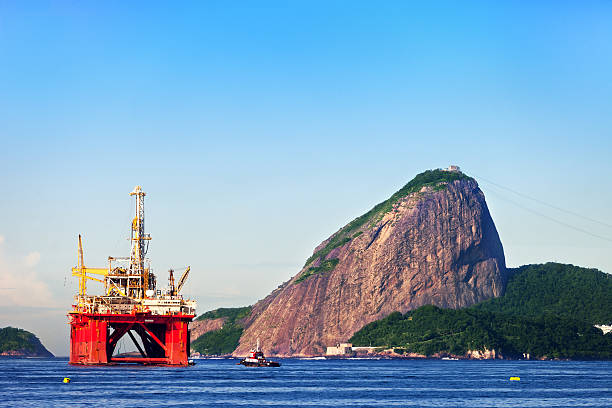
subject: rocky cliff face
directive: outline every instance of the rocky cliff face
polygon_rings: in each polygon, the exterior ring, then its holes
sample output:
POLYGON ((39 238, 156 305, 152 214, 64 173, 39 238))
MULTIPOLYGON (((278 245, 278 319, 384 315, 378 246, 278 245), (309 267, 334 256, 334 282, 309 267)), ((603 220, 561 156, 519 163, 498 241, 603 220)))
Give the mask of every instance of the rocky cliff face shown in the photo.
POLYGON ((449 308, 464 307, 502 294, 505 277, 505 262, 501 242, 488 210, 483 193, 474 180, 461 174, 437 170, 423 173, 388 200, 342 228, 316 248, 304 267, 297 275, 254 306, 234 355, 243 355, 260 339, 266 353, 271 355, 288 356, 324 354, 326 347, 346 340, 365 325, 396 311, 403 313, 426 304, 449 308))

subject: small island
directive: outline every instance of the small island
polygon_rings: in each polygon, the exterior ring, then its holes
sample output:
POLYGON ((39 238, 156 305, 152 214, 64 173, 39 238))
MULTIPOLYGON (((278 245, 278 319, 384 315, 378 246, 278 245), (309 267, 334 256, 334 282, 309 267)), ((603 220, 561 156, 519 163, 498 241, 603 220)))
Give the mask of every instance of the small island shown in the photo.
POLYGON ((40 341, 37 336, 32 333, 22 329, 10 327, 0 328, 0 356, 5 357, 55 357, 52 353, 48 351, 40 341))

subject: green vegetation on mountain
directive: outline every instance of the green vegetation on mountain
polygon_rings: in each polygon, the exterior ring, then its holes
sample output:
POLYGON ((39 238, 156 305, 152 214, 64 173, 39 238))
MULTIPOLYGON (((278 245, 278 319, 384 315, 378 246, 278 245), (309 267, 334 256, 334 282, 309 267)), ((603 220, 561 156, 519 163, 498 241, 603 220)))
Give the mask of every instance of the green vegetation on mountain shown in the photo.
MULTIPOLYGON (((460 172, 451 172, 439 169, 428 170, 418 175, 390 197, 390 198, 378 204, 364 214, 354 219, 332 236, 325 246, 308 258, 304 266, 309 265, 318 259, 323 263, 327 255, 334 249, 342 246, 363 233, 362 227, 366 226, 373 227, 377 222, 381 220, 386 213, 392 210, 393 206, 402 198, 409 194, 417 192, 426 186, 432 186, 437 190, 445 188, 446 183, 458 180, 467 179, 472 180, 472 178, 460 172)), ((333 270, 337 261, 330 270, 328 267, 320 267, 310 268, 303 273, 296 281, 296 284, 315 274, 333 270)), ((335 259, 330 259, 327 261, 332 261, 335 259)))
POLYGON ((326 272, 333 270, 338 263, 340 259, 334 258, 322 261, 320 265, 316 267, 309 267, 308 270, 301 275, 296 279, 295 283, 298 283, 317 273, 321 273, 326 272))
POLYGON ((236 348, 238 346, 240 337, 243 331, 243 327, 235 324, 230 324, 226 323, 221 329, 208 332, 199 337, 193 342, 191 344, 191 349, 192 349, 204 355, 219 355, 232 353, 236 348))
POLYGON ((35 348, 34 343, 35 336, 31 333, 22 329, 10 327, 7 327, 0 329, 0 352, 19 350, 30 352, 34 352, 35 348))
POLYGON ((511 275, 504 296, 462 310, 442 309, 432 306, 424 306, 403 315, 398 312, 393 313, 385 318, 366 325, 349 340, 356 345, 367 346, 372 345, 395 349, 399 353, 412 352, 427 355, 438 353, 464 354, 469 350, 495 350, 506 356, 515 357, 528 353, 534 358, 612 359, 612 334, 603 335, 602 331, 593 327, 593 323, 612 323, 612 276, 596 270, 554 263, 542 265, 527 265, 510 271, 511 275))
POLYGON ((552 263, 528 265, 508 270, 511 275, 507 283, 504 296, 480 303, 474 307, 483 310, 508 314, 534 317, 547 314, 584 321, 595 324, 612 324, 612 275, 604 273, 595 269, 589 269, 566 264, 552 263))
POLYGON ((32 356, 51 357, 53 356, 42 344, 38 338, 32 333, 22 329, 10 327, 0 328, 0 354, 15 355, 23 355, 32 356))
POLYGON ((612 335, 603 335, 602 331, 585 322, 545 315, 534 318, 526 318, 493 313, 473 308, 456 310, 427 305, 403 315, 398 312, 393 313, 385 318, 367 325, 353 336, 350 340, 353 344, 360 346, 376 345, 388 348, 392 347, 399 353, 412 352, 424 355, 431 355, 437 353, 448 353, 456 355, 464 355, 470 350, 495 350, 506 356, 522 356, 525 352, 534 358, 612 359, 612 335))
POLYGON ((212 319, 223 318, 227 318, 226 322, 230 322, 233 323, 249 315, 251 311, 251 306, 245 306, 247 307, 225 308, 220 308, 210 311, 204 313, 196 318, 196 320, 212 319))
POLYGON ((196 320, 224 318, 225 320, 221 329, 211 331, 203 334, 190 344, 192 349, 204 355, 219 355, 232 353, 239 343, 240 337, 244 329, 241 320, 249 316, 252 309, 251 305, 246 307, 228 308, 221 308, 209 311, 199 316, 196 320))

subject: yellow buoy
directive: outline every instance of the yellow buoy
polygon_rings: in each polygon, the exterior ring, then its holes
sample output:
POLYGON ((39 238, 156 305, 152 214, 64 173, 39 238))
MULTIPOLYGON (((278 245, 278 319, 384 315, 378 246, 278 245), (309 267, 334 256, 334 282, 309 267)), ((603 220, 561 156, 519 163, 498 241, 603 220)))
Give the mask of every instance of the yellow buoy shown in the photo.
POLYGON ((70 378, 66 377, 63 379, 63 383, 70 383, 71 379, 70 381, 70 378))
POLYGON ((510 377, 510 381, 520 381, 520 377, 510 377))

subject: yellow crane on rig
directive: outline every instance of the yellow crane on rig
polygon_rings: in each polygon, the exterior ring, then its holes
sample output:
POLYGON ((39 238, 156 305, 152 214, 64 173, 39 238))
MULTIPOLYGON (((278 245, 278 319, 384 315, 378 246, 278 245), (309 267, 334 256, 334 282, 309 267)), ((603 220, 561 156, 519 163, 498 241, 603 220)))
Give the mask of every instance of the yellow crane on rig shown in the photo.
POLYGON ((72 268, 72 276, 75 276, 79 277, 79 290, 78 294, 81 296, 86 296, 86 284, 88 279, 102 283, 106 282, 102 279, 96 278, 87 275, 88 273, 98 275, 105 277, 108 275, 108 268, 91 268, 85 267, 84 263, 84 259, 82 242, 82 238, 79 233, 78 240, 78 253, 77 266, 72 268))

